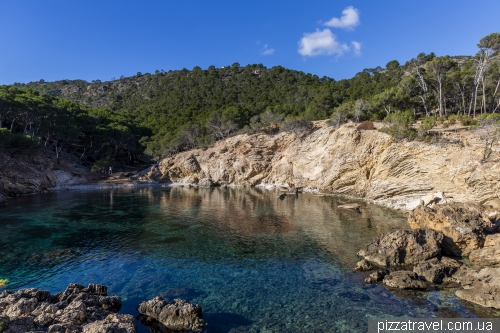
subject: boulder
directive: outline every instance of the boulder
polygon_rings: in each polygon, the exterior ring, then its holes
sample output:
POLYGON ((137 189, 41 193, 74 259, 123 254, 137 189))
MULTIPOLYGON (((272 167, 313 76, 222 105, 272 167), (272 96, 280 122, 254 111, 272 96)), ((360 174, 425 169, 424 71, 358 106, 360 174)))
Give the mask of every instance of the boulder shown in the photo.
POLYGON ((434 258, 429 260, 421 262, 415 265, 413 271, 420 277, 431 283, 436 283, 441 284, 444 277, 449 277, 456 271, 457 267, 451 267, 445 263, 436 258, 434 258))
POLYGON ((500 268, 487 267, 482 269, 476 266, 476 267, 460 269, 453 277, 459 281, 463 288, 456 291, 455 293, 457 297, 464 299, 482 306, 500 309, 500 268))
POLYGON ((386 274, 385 272, 381 271, 377 271, 372 273, 365 279, 366 284, 367 283, 373 283, 382 281, 386 274))
POLYGON ((485 228, 492 228, 495 226, 483 212, 479 205, 471 203, 448 203, 446 204, 436 205, 432 208, 420 205, 409 214, 408 221, 410 227, 414 229, 425 228, 432 229, 444 233, 444 238, 442 248, 444 253, 455 256, 465 256, 474 250, 482 247, 484 243, 486 235, 485 228))
POLYGON ((143 316, 140 322, 153 329, 158 332, 158 327, 162 327, 172 331, 186 331, 201 332, 207 323, 203 320, 202 309, 199 305, 194 305, 180 299, 176 299, 172 302, 168 302, 160 297, 155 297, 155 298, 141 303, 137 309, 143 316))
POLYGON ((87 287, 77 284, 70 284, 65 291, 52 295, 47 291, 34 288, 22 289, 15 292, 5 291, 0 294, 0 321, 4 330, 9 333, 26 332, 58 332, 99 333, 103 332, 110 333, 136 333, 135 319, 128 315, 116 315, 122 305, 120 297, 114 296, 107 296, 107 288, 104 286, 91 284, 87 287))
POLYGON ((399 230, 379 236, 377 239, 358 252, 358 255, 367 260, 380 266, 394 266, 412 264, 418 263, 418 262, 436 257, 441 254, 441 246, 443 239, 443 234, 434 230, 426 229, 417 229, 415 230, 399 230))
POLYGON ((470 261, 476 264, 484 266, 500 266, 500 245, 495 245, 497 246, 492 246, 486 247, 472 251, 469 256, 470 261))
POLYGON ((357 262, 355 267, 354 270, 361 271, 368 271, 373 269, 373 267, 371 263, 365 259, 363 259, 358 262, 357 262))
POLYGON ((387 286, 392 288, 403 289, 427 289, 427 284, 423 281, 419 280, 417 273, 410 271, 394 271, 384 277, 383 282, 387 286))

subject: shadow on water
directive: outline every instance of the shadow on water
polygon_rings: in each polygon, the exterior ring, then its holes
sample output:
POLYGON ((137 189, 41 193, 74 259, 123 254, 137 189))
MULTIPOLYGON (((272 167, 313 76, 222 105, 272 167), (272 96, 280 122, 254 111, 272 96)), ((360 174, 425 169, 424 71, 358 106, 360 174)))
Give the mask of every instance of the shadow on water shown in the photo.
POLYGON ((241 315, 233 313, 204 313, 204 318, 209 324, 206 330, 209 333, 228 333, 249 332, 246 330, 248 325, 253 324, 250 320, 241 315))
MULTIPOLYGON (((71 282, 83 284, 96 283, 107 285, 109 294, 120 295, 123 300, 123 313, 138 314, 135 308, 140 302, 160 295, 167 299, 182 298, 201 305, 211 332, 328 332, 337 331, 366 332, 366 316, 379 317, 433 317, 445 315, 468 316, 481 315, 469 310, 451 294, 436 292, 406 296, 396 295, 379 286, 365 285, 361 274, 351 272, 358 250, 379 235, 406 226, 405 214, 362 202, 359 211, 350 211, 337 207, 350 201, 344 198, 304 194, 279 200, 275 192, 258 189, 234 189, 168 188, 151 188, 62 192, 14 199, 0 210, 0 278, 10 279, 9 288, 38 287, 55 292, 63 290, 71 282)), ((148 331, 139 324, 140 332, 148 331)))

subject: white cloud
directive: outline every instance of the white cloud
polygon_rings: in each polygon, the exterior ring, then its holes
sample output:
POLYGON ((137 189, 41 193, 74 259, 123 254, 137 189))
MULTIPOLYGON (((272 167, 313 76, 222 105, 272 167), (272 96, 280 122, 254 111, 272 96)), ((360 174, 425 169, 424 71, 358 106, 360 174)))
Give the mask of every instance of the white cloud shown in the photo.
POLYGON ((267 49, 263 51, 262 54, 263 55, 271 55, 273 54, 275 50, 273 49, 267 49))
POLYGON ((360 42, 352 41, 351 42, 353 49, 353 51, 355 56, 360 56, 361 54, 361 44, 360 42))
POLYGON ((264 55, 271 55, 273 54, 275 50, 272 48, 268 48, 268 46, 269 45, 265 44, 263 49, 261 50, 261 54, 264 55))
POLYGON ((359 10, 351 6, 349 6, 342 11, 342 15, 340 19, 338 18, 333 18, 324 24, 329 27, 340 28, 348 30, 352 30, 354 27, 358 26, 360 22, 359 15, 359 10))
POLYGON ((328 28, 321 31, 317 29, 316 32, 310 33, 304 33, 304 36, 300 39, 298 52, 302 55, 305 56, 329 55, 336 54, 341 55, 350 48, 345 44, 340 43, 336 40, 336 36, 328 28))

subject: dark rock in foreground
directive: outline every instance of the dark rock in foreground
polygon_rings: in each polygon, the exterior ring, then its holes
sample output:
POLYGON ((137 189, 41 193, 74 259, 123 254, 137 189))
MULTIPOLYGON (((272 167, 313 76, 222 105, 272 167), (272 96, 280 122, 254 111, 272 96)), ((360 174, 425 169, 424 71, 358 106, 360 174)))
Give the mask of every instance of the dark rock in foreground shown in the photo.
POLYGON ((114 296, 107 296, 107 290, 105 286, 90 284, 87 288, 77 284, 70 284, 65 291, 52 295, 47 291, 33 288, 19 290, 15 292, 5 291, 0 294, 0 320, 3 332, 8 333, 43 332, 85 333, 136 333, 136 327, 134 317, 130 315, 115 314, 120 310, 122 303, 120 297, 114 296))
POLYGON ((147 327, 154 333, 168 333, 173 331, 194 332, 201 332, 206 325, 202 315, 202 308, 198 305, 194 305, 180 299, 176 299, 171 303, 166 301, 160 297, 155 297, 154 299, 143 302, 137 308, 141 315, 140 317, 141 323, 147 327))
POLYGON ((358 252, 358 255, 371 262, 381 266, 395 266, 413 264, 439 256, 441 253, 441 246, 443 239, 443 234, 437 231, 428 229, 418 229, 414 230, 398 230, 381 236, 358 252))

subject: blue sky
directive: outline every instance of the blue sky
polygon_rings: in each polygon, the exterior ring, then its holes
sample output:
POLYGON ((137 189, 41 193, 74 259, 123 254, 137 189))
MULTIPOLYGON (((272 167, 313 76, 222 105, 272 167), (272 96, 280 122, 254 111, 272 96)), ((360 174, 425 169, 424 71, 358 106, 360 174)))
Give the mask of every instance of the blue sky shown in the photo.
POLYGON ((500 0, 410 1, 259 1, 218 1, 196 0, 174 1, 56 0, 0 0, 0 84, 44 80, 49 81, 64 79, 104 80, 164 69, 192 69, 195 65, 205 69, 212 64, 218 67, 238 62, 242 65, 260 63, 270 68, 275 65, 337 79, 349 78, 365 68, 381 66, 394 59, 403 63, 421 52, 434 52, 438 55, 473 55, 477 50, 476 45, 480 38, 492 32, 500 32, 500 0))

